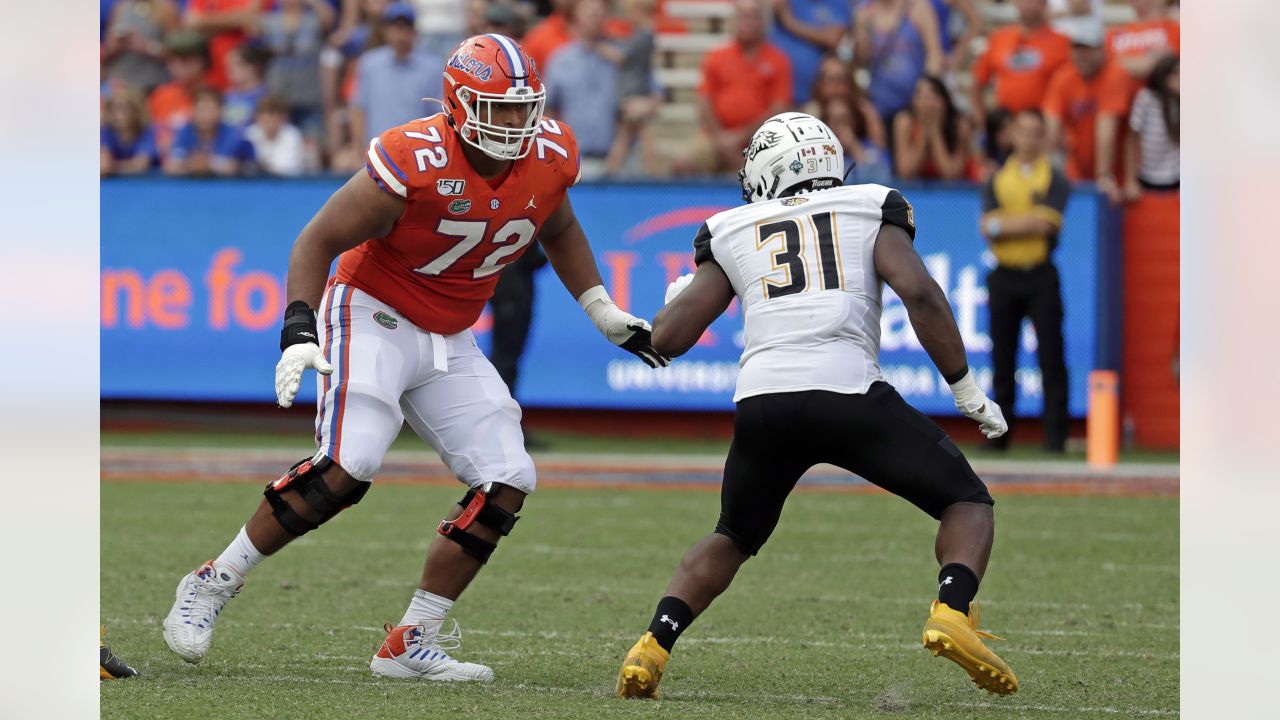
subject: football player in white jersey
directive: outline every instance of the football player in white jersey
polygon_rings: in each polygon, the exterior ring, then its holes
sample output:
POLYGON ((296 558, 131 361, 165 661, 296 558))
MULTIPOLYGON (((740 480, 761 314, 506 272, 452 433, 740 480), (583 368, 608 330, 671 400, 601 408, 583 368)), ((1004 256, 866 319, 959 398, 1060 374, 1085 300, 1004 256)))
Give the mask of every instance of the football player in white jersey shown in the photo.
POLYGON ((753 135, 740 176, 746 205, 716 214, 703 224, 694 242, 697 271, 670 284, 665 307, 654 320, 652 340, 657 351, 672 358, 687 351, 736 296, 742 303, 746 340, 737 387, 734 438, 725 464, 721 513, 714 531, 686 553, 657 608, 649 629, 628 653, 619 674, 616 693, 622 697, 655 697, 672 645, 695 618, 728 587, 739 567, 761 549, 778 521, 785 499, 805 471, 818 462, 838 465, 903 498, 941 522, 935 544, 940 586, 923 632, 924 647, 961 665, 979 687, 1000 695, 1016 692, 1019 683, 1008 665, 983 644, 974 597, 990 556, 993 538, 993 500, 956 445, 936 424, 908 405, 882 377, 878 361, 883 282, 900 296, 919 340, 949 384, 958 408, 990 439, 1008 430, 1000 408, 979 388, 968 369, 965 350, 947 298, 928 273, 914 246, 915 226, 912 207, 898 191, 879 185, 843 186, 844 164, 839 142, 828 126, 810 115, 789 111, 770 118, 753 135))

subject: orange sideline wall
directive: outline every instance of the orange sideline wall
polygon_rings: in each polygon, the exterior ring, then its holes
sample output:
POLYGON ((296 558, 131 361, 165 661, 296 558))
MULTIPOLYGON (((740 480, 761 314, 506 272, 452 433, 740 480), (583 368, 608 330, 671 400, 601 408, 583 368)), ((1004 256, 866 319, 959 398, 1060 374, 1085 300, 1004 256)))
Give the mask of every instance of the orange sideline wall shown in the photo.
POLYGON ((1121 388, 1124 427, 1132 430, 1134 442, 1141 448, 1178 448, 1180 399, 1177 381, 1171 368, 1178 347, 1179 310, 1180 198, 1178 193, 1148 193, 1126 209, 1123 226, 1124 256, 1123 277, 1124 331, 1121 388))

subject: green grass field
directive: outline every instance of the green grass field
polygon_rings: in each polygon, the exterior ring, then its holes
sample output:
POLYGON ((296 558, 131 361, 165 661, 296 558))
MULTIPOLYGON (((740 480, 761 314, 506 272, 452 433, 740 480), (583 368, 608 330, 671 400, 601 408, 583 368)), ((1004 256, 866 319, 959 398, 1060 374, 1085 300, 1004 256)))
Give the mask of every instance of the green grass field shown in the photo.
POLYGON ((1008 699, 989 696, 973 687, 959 668, 920 649, 920 630, 935 589, 934 522, 902 501, 883 495, 806 492, 793 495, 772 542, 742 570, 734 586, 684 635, 669 664, 661 702, 617 701, 611 694, 621 655, 641 633, 682 551, 715 524, 719 495, 703 491, 543 489, 528 500, 522 521, 454 610, 465 632, 459 657, 492 665, 497 680, 489 686, 451 686, 374 678, 366 665, 383 637, 382 622, 398 620, 416 583, 425 549, 441 514, 460 496, 460 488, 390 485, 375 488, 360 505, 263 564, 223 614, 212 653, 201 666, 189 666, 168 652, 159 629, 179 577, 226 545, 259 497, 257 485, 106 482, 102 487, 101 612, 114 650, 145 674, 141 679, 102 685, 103 718, 612 718, 616 717, 781 718, 1117 718, 1178 715, 1178 503, 1168 498, 999 496, 996 552, 982 590, 984 627, 1009 640, 995 645, 1019 675, 1023 690, 1008 699))

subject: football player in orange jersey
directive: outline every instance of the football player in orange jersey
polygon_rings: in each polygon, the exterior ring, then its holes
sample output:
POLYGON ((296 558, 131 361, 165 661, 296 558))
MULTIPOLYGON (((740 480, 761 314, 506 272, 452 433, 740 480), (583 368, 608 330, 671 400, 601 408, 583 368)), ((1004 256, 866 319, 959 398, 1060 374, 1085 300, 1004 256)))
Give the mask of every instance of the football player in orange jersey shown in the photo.
POLYGON ((383 132, 368 144, 367 165, 332 196, 297 237, 290 257, 276 389, 279 405, 290 407, 307 367, 318 374, 317 452, 267 486, 264 499, 226 551, 182 579, 163 633, 170 648, 188 662, 199 663, 210 648, 214 624, 226 601, 238 594, 248 572, 265 558, 361 499, 405 420, 443 459, 469 490, 441 523, 427 554, 421 582, 403 618, 392 627, 370 665, 376 675, 441 680, 492 680, 490 668, 449 657, 459 642, 456 619, 450 633, 441 632, 446 613, 515 523, 525 496, 535 489, 535 468, 523 445, 519 408, 469 330, 480 315, 504 266, 516 260, 537 237, 559 278, 605 337, 654 366, 668 364, 650 345, 650 324, 616 307, 605 290, 591 250, 565 192, 578 178, 579 161, 572 129, 543 116, 545 93, 534 65, 518 44, 503 35, 473 36, 458 47, 444 68, 445 111, 383 132), (335 277, 326 277, 335 256, 339 260, 335 277))

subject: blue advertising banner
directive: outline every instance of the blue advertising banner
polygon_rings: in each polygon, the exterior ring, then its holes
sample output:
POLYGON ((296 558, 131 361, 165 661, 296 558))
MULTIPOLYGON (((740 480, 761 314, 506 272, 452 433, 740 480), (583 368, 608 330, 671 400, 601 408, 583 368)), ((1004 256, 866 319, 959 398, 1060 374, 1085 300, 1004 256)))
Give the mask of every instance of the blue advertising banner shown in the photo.
MULTIPOLYGON (((182 181, 150 178, 102 182, 101 385, 103 398, 272 401, 279 323, 284 304, 284 275, 292 240, 337 185, 337 179, 291 181, 182 181)), ((521 370, 518 400, 531 407, 729 410, 742 345, 740 313, 736 301, 693 349, 669 368, 655 371, 604 341, 548 268, 539 273, 533 327, 521 370)), ((616 302, 638 315, 650 317, 660 308, 667 282, 692 269, 691 239, 707 216, 740 203, 737 188, 725 184, 585 184, 570 192, 576 212, 591 239, 606 285, 616 302)), ((977 229, 981 201, 976 187, 904 187, 918 225, 917 247, 952 303, 976 376, 990 387, 985 277, 993 262, 977 229)), ((1085 380, 1098 355, 1099 236, 1105 210, 1095 193, 1080 191, 1071 198, 1056 259, 1062 276, 1071 414, 1085 413, 1085 380)), ((955 414, 948 390, 913 334, 902 304, 886 289, 881 362, 888 380, 917 408, 934 416, 955 414)), ((1034 335, 1027 324, 1018 373, 1020 414, 1038 414, 1041 396, 1034 335)), ((474 327, 483 346, 488 344, 488 313, 474 327)), ((305 381, 301 401, 314 401, 314 385, 305 381)))

